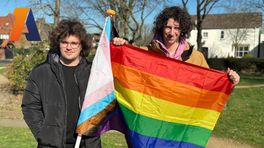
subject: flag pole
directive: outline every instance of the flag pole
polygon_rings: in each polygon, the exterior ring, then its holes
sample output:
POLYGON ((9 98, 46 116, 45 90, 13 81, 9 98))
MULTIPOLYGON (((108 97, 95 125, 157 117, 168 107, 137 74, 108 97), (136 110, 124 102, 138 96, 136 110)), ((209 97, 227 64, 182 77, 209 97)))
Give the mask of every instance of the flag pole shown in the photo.
POLYGON ((77 138, 75 145, 75 147, 73 148, 79 148, 82 136, 83 135, 78 135, 77 138))
MULTIPOLYGON (((82 137, 82 135, 80 134, 78 134, 75 144, 74 148, 79 148, 80 146, 81 141, 82 137)), ((106 12, 110 17, 115 16, 115 11, 110 9, 109 8, 106 12)))

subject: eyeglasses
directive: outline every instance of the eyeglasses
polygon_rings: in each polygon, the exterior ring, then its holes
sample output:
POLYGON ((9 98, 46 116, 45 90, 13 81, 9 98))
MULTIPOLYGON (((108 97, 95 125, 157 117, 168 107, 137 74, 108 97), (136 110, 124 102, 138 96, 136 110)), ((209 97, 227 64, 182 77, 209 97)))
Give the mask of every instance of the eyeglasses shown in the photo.
POLYGON ((70 47, 75 49, 79 47, 80 43, 78 42, 72 42, 62 41, 60 42, 62 47, 68 47, 66 46, 70 45, 70 47))

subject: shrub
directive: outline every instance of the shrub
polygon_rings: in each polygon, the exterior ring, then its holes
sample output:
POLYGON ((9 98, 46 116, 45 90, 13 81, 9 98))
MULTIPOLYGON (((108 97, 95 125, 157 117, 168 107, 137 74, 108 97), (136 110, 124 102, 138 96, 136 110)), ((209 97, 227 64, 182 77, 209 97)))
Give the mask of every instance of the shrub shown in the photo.
POLYGON ((42 50, 38 49, 35 47, 34 47, 30 49, 31 51, 28 55, 22 54, 15 56, 11 64, 8 66, 7 71, 7 76, 11 83, 12 88, 14 93, 20 93, 24 90, 26 83, 26 79, 33 68, 35 66, 38 64, 42 63, 45 59, 46 57, 47 51, 42 50))
POLYGON ((253 55, 251 54, 246 54, 242 57, 245 58, 253 58, 253 55))

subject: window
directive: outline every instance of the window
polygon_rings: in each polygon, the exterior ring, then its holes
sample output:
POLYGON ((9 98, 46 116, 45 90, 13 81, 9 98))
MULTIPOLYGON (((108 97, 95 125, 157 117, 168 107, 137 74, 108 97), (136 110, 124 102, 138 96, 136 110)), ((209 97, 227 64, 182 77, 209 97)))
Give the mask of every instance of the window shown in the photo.
POLYGON ((208 32, 203 32, 203 38, 208 38, 208 32))
POLYGON ((223 39, 224 37, 224 31, 221 31, 221 33, 220 38, 223 39))
POLYGON ((238 46, 237 50, 235 54, 236 54, 236 57, 241 57, 239 58, 246 56, 244 55, 249 54, 249 45, 238 45, 238 46))
POLYGON ((0 39, 9 39, 9 35, 7 34, 0 34, 0 39))

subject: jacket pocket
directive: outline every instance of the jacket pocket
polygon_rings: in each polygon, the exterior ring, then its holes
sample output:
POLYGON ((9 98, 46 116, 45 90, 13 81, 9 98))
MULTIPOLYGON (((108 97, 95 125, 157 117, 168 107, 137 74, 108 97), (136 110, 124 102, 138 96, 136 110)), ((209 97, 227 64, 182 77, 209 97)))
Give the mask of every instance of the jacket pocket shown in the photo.
POLYGON ((37 147, 58 147, 58 148, 62 147, 62 138, 63 132, 62 128, 58 127, 60 126, 52 125, 46 125, 44 124, 41 128, 39 133, 38 134, 38 139, 37 137, 38 144, 39 146, 37 147))

